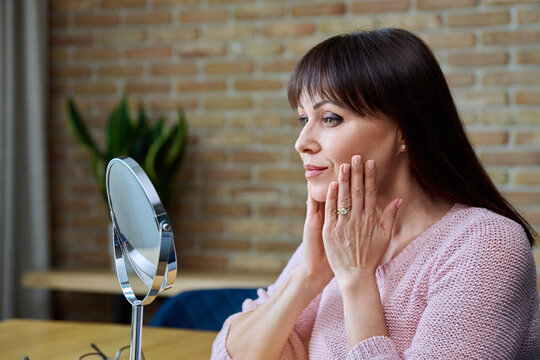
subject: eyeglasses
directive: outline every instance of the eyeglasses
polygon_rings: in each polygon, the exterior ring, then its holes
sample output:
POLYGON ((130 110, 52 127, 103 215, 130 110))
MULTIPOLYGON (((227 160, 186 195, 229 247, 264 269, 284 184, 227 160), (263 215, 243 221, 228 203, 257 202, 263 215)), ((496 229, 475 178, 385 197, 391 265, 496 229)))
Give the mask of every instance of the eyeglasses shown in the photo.
MULTIPOLYGON (((105 355, 93 342, 89 345, 97 352, 88 353, 84 354, 77 359, 80 360, 121 360, 129 358, 129 352, 130 346, 128 345, 121 348, 117 351, 114 358, 110 358, 105 355)), ((142 360, 145 360, 144 354, 141 352, 142 360)))

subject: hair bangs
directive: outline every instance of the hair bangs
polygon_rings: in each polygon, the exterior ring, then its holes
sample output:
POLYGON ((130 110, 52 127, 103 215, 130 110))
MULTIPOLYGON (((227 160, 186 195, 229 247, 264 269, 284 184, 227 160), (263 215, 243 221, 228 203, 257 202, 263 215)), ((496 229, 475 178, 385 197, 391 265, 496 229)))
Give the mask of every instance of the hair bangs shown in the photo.
POLYGON ((297 64, 290 77, 287 92, 290 105, 296 109, 301 103, 301 97, 306 96, 312 100, 319 98, 333 102, 337 105, 357 113, 362 116, 376 114, 376 108, 367 104, 365 94, 369 91, 361 86, 369 83, 369 78, 352 84, 353 79, 363 77, 361 73, 354 76, 349 72, 357 72, 353 69, 358 67, 358 58, 355 62, 349 54, 343 52, 342 46, 336 42, 347 40, 342 36, 338 36, 327 40, 312 48, 297 64))

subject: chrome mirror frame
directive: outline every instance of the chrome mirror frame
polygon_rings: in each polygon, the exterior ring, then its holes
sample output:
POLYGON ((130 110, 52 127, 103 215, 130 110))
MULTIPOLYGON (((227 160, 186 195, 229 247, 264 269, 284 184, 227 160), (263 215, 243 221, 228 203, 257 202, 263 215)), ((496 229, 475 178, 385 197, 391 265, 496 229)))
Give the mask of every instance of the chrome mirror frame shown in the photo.
POLYGON ((151 303, 159 293, 173 286, 177 276, 177 260, 173 234, 169 219, 155 189, 147 175, 137 162, 129 157, 119 157, 111 160, 107 166, 106 175, 106 183, 107 195, 113 227, 113 249, 116 271, 123 294, 132 306, 130 360, 140 360, 141 351, 143 306, 151 303), (112 166, 122 166, 128 169, 138 182, 153 210, 155 223, 159 231, 160 245, 157 266, 150 262, 135 249, 119 228, 111 199, 110 178, 112 166), (141 280, 149 289, 142 299, 138 298, 130 284, 126 261, 129 261, 131 266, 141 280), (135 263, 134 259, 139 259, 140 263, 135 263))

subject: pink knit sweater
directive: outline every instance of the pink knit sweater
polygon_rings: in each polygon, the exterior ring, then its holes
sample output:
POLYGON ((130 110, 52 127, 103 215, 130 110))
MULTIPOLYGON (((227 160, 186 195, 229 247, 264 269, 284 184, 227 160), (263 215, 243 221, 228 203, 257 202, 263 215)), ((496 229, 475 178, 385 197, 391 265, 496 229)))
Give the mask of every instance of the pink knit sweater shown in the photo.
MULTIPOLYGON (((374 337, 364 340, 348 351, 342 298, 334 278, 300 315, 284 349, 281 359, 507 359, 540 359, 540 317, 535 265, 530 246, 523 230, 517 223, 485 209, 468 207, 458 204, 390 261, 377 269, 377 280, 389 335, 388 337, 374 337)), ((251 311, 266 301, 286 279, 301 260, 301 245, 276 282, 265 291, 260 288, 258 300, 245 300, 242 311, 251 311)), ((212 359, 230 359, 225 343, 230 324, 240 314, 234 314, 226 320, 214 343, 212 359)))

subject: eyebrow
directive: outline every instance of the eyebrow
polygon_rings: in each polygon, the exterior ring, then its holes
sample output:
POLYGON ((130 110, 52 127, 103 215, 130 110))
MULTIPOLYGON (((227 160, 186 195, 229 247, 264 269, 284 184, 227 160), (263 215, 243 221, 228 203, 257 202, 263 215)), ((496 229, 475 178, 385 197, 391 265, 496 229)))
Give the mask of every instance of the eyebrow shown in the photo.
MULTIPOLYGON (((338 105, 329 100, 323 100, 313 105, 313 109, 315 110, 322 106, 323 105, 328 104, 332 104, 337 106, 338 105)), ((298 107, 302 109, 303 109, 303 106, 300 104, 298 107)))

